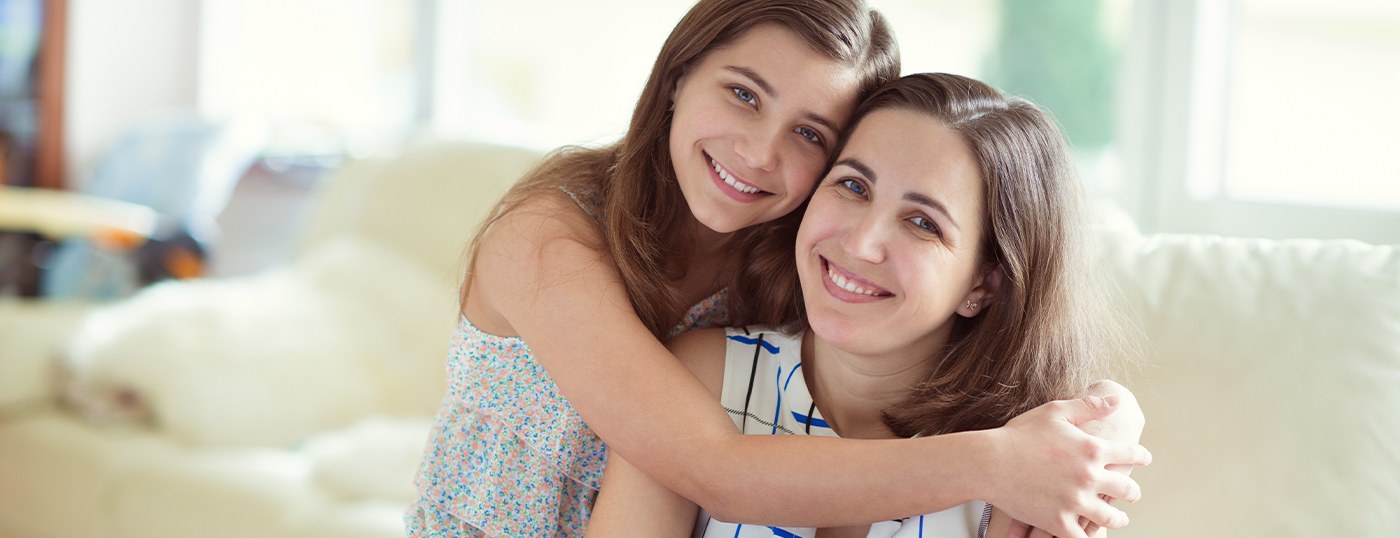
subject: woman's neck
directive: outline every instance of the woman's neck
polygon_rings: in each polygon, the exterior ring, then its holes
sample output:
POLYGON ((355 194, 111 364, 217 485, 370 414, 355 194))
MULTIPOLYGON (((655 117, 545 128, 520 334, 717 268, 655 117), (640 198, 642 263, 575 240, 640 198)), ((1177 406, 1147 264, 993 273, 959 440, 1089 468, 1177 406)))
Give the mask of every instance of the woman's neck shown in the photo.
POLYGON ((929 373, 931 367, 929 358, 933 353, 902 352, 885 356, 864 356, 844 351, 824 341, 809 329, 804 336, 802 351, 803 372, 809 391, 823 416, 843 438, 891 438, 896 437, 883 422, 883 411, 906 400, 929 373))

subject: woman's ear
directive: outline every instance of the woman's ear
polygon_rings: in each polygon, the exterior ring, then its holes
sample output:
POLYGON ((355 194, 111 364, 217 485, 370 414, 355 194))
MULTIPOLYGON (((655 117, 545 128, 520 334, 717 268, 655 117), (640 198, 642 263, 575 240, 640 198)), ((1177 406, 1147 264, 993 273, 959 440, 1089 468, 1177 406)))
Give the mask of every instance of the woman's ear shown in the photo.
POLYGON ((968 318, 975 317, 988 308, 998 293, 1005 277, 1004 272, 1000 264, 996 264, 982 278, 978 284, 965 296, 962 303, 957 310, 958 314, 968 318))

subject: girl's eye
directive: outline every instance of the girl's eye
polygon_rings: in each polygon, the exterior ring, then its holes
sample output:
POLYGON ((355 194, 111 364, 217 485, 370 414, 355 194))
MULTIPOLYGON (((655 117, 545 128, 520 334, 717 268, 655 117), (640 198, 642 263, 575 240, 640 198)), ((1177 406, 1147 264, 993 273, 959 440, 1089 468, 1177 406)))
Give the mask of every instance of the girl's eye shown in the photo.
POLYGON ((936 235, 940 235, 940 230, 933 220, 922 216, 917 216, 910 219, 911 223, 921 230, 936 235))
POLYGON ((822 143, 822 138, 819 132, 812 129, 804 127, 799 127, 794 131, 801 136, 810 141, 819 145, 822 143))
POLYGON ((859 181, 853 178, 847 178, 840 181, 837 183, 852 193, 863 198, 868 197, 868 191, 864 185, 859 181))
POLYGON ((734 87, 732 90, 737 98, 746 103, 756 106, 756 98, 753 93, 741 87, 734 87))

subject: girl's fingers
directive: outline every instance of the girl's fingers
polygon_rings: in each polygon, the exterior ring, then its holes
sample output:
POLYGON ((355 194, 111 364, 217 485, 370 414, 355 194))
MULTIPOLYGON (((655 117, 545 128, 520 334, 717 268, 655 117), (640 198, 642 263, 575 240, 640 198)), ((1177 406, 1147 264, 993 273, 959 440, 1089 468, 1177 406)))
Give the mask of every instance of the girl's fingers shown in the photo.
POLYGON ((1128 476, 1120 473, 1109 471, 1104 471, 1099 476, 1099 484, 1097 493, 1112 499, 1120 499, 1130 503, 1134 503, 1141 499, 1141 488, 1137 482, 1128 476))

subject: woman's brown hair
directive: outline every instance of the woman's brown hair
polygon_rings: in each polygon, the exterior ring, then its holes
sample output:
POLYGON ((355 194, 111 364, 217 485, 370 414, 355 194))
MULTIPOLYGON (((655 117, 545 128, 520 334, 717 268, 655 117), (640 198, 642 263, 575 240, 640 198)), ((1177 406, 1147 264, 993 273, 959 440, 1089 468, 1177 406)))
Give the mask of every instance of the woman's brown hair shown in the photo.
POLYGON ((1083 235, 1088 226, 1080 217, 1081 195, 1063 137, 1050 115, 1024 99, 1006 96, 980 81, 951 74, 908 75, 886 86, 859 105, 848 132, 852 132, 871 111, 895 108, 926 114, 961 135, 973 152, 985 187, 984 234, 979 246, 983 272, 999 269, 1005 273, 998 291, 976 318, 956 317, 948 344, 933 357, 934 368, 908 400, 886 411, 885 422, 899 436, 927 435, 996 427, 1046 401, 1081 395, 1092 381, 1103 376, 1109 357, 1128 349, 1109 313, 1106 290, 1089 269, 1083 235))
MULTIPOLYGON (((670 98, 680 77, 712 50, 733 42, 754 26, 774 23, 792 32, 818 52, 842 64, 856 68, 860 76, 859 99, 899 74, 899 58, 895 41, 883 17, 860 0, 701 0, 687 12, 665 41, 639 99, 626 134, 616 143, 599 148, 567 147, 554 151, 510 189, 483 225, 483 232, 497 219, 529 197, 560 187, 601 198, 601 231, 637 315, 658 338, 664 338, 685 307, 673 287, 689 265, 689 238, 685 236, 689 210, 677 183, 669 150, 670 98)), ((790 308, 772 309, 772 301, 790 305, 792 300, 739 293, 734 286, 747 287, 742 270, 731 285, 730 306, 733 322, 765 321, 789 313, 790 308)), ((767 235, 764 224, 734 234, 728 244, 748 252, 756 243, 753 238, 767 235)), ((481 232, 469 248, 469 269, 460 297, 465 304, 471 268, 481 232)), ((762 264, 763 256, 740 252, 737 257, 744 263, 762 264)))

